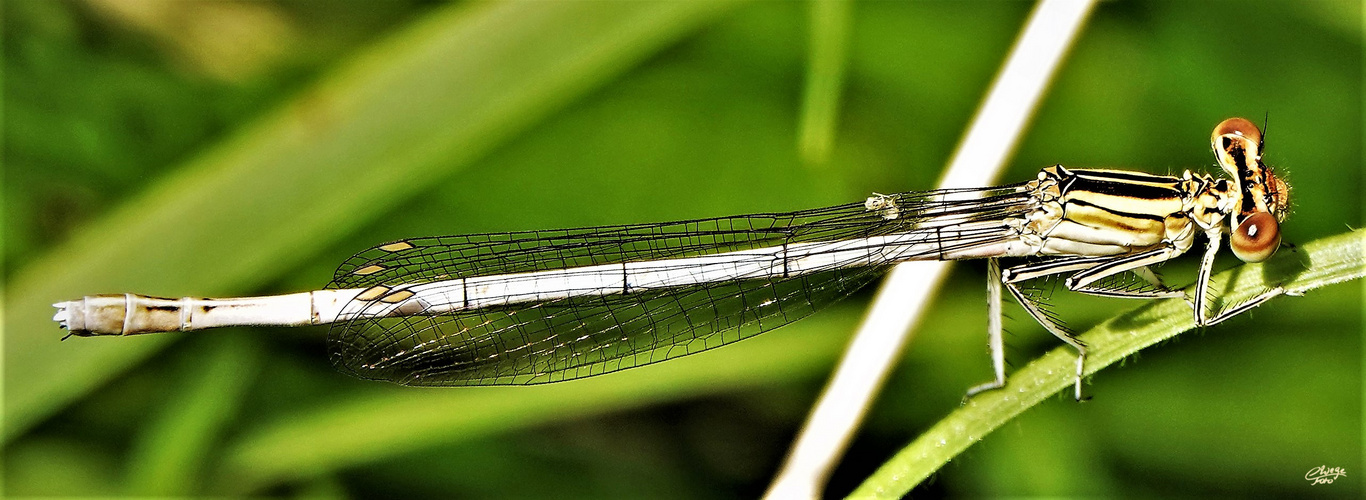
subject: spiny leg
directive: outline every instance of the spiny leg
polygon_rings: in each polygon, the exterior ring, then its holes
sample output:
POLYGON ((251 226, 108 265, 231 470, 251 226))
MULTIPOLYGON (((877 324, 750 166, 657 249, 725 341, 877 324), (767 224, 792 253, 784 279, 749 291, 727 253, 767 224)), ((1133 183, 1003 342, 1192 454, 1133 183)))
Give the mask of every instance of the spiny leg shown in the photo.
POLYGON ((1026 297, 1015 284, 1030 279, 1089 268, 1114 259, 1106 257, 1068 257, 1017 266, 1001 271, 997 259, 990 259, 988 266, 989 334, 989 345, 991 349, 996 377, 994 381, 976 386, 969 390, 968 396, 1004 386, 1006 379, 1004 371, 1004 359, 1001 321, 1001 285, 1008 287, 1012 294, 1031 316, 1051 333, 1078 350, 1077 377, 1075 396, 1078 401, 1082 400, 1081 384, 1086 348, 1085 344, 1071 335, 1062 325, 1050 317, 1032 300, 1026 297))
POLYGON ((988 346, 992 357, 995 380, 971 387, 965 396, 970 397, 982 392, 1003 387, 1006 383, 1002 318, 1002 297, 1001 288, 1004 283, 1022 281, 1048 275, 1074 271, 1091 267, 1110 258, 1087 257, 1067 257, 1052 259, 1047 261, 1013 267, 1002 271, 998 259, 988 259, 988 346))
POLYGON ((1084 365, 1087 349, 1085 343, 1076 338, 1061 325, 1042 310, 1037 303, 1025 296, 1015 282, 1005 281, 1005 286, 1026 311, 1047 330, 1056 337, 1075 348, 1078 352, 1076 368, 1075 398, 1078 402, 1083 400, 1082 391, 1082 377, 1084 373, 1084 365))
POLYGON ((1065 283, 1069 290, 1099 296, 1123 298, 1139 298, 1148 299, 1185 297, 1181 291, 1167 289, 1156 275, 1145 266, 1167 261, 1181 254, 1173 245, 1167 244, 1162 247, 1148 251, 1103 261, 1068 278, 1065 283), (1130 290, 1107 288, 1095 286, 1098 281, 1126 271, 1132 271, 1146 281, 1155 286, 1156 290, 1130 290))
POLYGON ((1162 279, 1160 274, 1153 270, 1148 266, 1141 266, 1131 270, 1133 273, 1156 288, 1163 290, 1175 291, 1166 286, 1162 279))
POLYGON ((1042 277, 1088 269, 1100 264, 1114 260, 1114 256, 1094 257, 1073 256, 1071 257, 1055 257, 1044 261, 1036 262, 1015 266, 1004 270, 1001 275, 1005 281, 1017 283, 1042 277))
POLYGON ((1155 274, 1145 267, 1168 260, 1181 253, 1169 245, 1158 249, 1123 257, 1080 257, 1062 258, 1017 266, 1002 271, 994 258, 988 263, 989 341, 996 377, 994 381, 975 386, 969 390, 968 396, 1005 385, 1004 362, 1000 320, 1000 284, 1004 284, 1026 311, 1049 332, 1078 350, 1075 397, 1078 401, 1082 400, 1082 381, 1087 346, 1044 312, 1036 302, 1026 296, 1016 284, 1031 279, 1069 272, 1080 271, 1065 282, 1070 290, 1101 296, 1132 298, 1158 298, 1183 296, 1182 292, 1166 289, 1155 274), (1150 291, 1109 289, 1091 286, 1094 282, 1127 271, 1134 271, 1158 289, 1150 291))
POLYGON ((966 397, 971 397, 981 392, 1002 388, 1006 382, 1003 339, 1002 312, 1002 295, 1001 291, 1002 283, 1001 272, 998 259, 988 259, 987 295, 988 315, 988 346, 991 354, 995 379, 991 381, 973 387, 968 390, 966 397))
POLYGON ((1004 277, 1004 282, 1028 313, 1051 333, 1078 350, 1077 377, 1075 388, 1075 399, 1082 400, 1082 381, 1087 346, 1042 311, 1036 303, 1025 296, 1016 284, 1023 280, 1047 275, 1079 270, 1076 274, 1068 278, 1065 283, 1069 290, 1100 296, 1127 298, 1158 298, 1183 296, 1182 292, 1165 289, 1156 275, 1147 270, 1146 266, 1166 261, 1180 254, 1174 246, 1167 245, 1160 248, 1123 257, 1086 257, 1018 266, 1007 270, 1004 277), (1097 281, 1127 271, 1141 270, 1147 271, 1147 275, 1139 272, 1140 277, 1157 286, 1156 290, 1128 290, 1105 288, 1093 286, 1097 281))
POLYGON ((1197 280, 1193 306, 1196 324, 1200 326, 1212 326, 1253 308, 1277 296, 1285 293, 1285 289, 1279 285, 1232 307, 1219 312, 1212 317, 1209 316, 1210 310, 1208 296, 1214 262, 1222 241, 1222 229, 1207 231, 1209 243, 1202 259, 1197 280))
MULTIPOLYGON (((1087 270, 1110 265, 1119 259, 1112 257, 1079 257, 1059 259, 1039 263, 1027 264, 1009 268, 1003 272, 1003 282, 1023 308, 1041 325, 1052 334, 1078 351, 1074 397, 1078 402, 1088 398, 1083 397, 1082 386, 1087 348, 1086 344, 1078 339, 1064 326, 1046 313, 1037 302, 1026 296, 1018 286, 1020 282, 1034 278, 1074 271, 1086 272, 1087 270)), ((1092 293, 1092 290, 1082 290, 1083 293, 1092 293)))

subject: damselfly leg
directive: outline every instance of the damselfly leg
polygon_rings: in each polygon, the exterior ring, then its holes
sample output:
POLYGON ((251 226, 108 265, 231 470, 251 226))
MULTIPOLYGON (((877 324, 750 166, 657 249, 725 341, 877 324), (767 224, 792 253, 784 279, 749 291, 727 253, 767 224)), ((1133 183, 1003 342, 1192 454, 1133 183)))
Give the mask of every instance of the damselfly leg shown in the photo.
POLYGON ((1249 310, 1275 297, 1285 293, 1285 289, 1279 286, 1266 290, 1251 298, 1217 311, 1210 295, 1211 278, 1214 262, 1220 247, 1220 233, 1211 233, 1209 244, 1203 256, 1192 304, 1195 315, 1196 324, 1203 327, 1215 325, 1249 310))
POLYGON ((1165 247, 1120 258, 1106 257, 1083 257, 1063 258, 1014 266, 1002 272, 994 258, 989 264, 988 300, 997 302, 989 305, 989 345, 992 352, 993 366, 996 376, 995 380, 973 387, 968 395, 1002 387, 1005 382, 1000 320, 1001 310, 999 289, 1003 285, 1009 288, 1012 295, 1033 318, 1052 334, 1078 350, 1077 370, 1074 397, 1079 401, 1084 399, 1082 392, 1082 379, 1087 346, 1059 321, 1047 313, 1037 301, 1028 297, 1019 287, 1020 283, 1038 278, 1074 272, 1064 283, 1070 291, 1107 297, 1151 299, 1184 296, 1182 292, 1167 289, 1146 266, 1173 258, 1174 247, 1165 247), (1127 271, 1132 271, 1151 286, 1133 287, 1103 286, 1096 283, 1127 271))

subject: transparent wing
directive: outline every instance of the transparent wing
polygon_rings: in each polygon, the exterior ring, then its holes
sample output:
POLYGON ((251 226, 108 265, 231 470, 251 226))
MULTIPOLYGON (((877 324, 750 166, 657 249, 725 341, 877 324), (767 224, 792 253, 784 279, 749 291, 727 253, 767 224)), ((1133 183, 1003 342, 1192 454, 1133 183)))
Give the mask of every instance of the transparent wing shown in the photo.
MULTIPOLYGON (((852 293, 879 276, 891 263, 914 256, 891 255, 853 267, 844 263, 792 276, 738 276, 729 280, 649 290, 602 290, 557 299, 447 313, 389 317, 361 316, 333 323, 329 335, 330 358, 340 370, 362 378, 431 386, 533 384, 579 378, 652 363, 724 345, 785 325, 852 293)), ((788 213, 750 215, 667 223, 411 239, 374 247, 348 259, 339 268, 328 288, 392 287, 467 278, 518 274, 628 262, 656 261, 807 243, 910 234, 936 239, 945 227, 974 221, 994 220, 1026 210, 1028 198, 1019 185, 991 189, 935 191, 893 195, 899 217, 889 218, 886 210, 855 204, 788 213)), ((1000 239, 999 232, 962 233, 936 247, 951 248, 984 244, 1000 239)), ((377 304, 355 304, 357 308, 382 307, 377 304)))

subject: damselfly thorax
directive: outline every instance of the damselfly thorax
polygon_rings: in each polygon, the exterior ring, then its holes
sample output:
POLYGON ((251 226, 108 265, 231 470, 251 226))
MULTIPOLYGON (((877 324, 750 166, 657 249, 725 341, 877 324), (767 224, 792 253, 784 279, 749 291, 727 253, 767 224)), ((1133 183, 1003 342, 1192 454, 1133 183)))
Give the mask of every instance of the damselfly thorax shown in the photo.
POLYGON ((1211 138, 1216 157, 1228 178, 1190 172, 1169 176, 1114 170, 1044 168, 1034 180, 996 187, 936 190, 872 196, 863 202, 810 210, 649 224, 406 239, 361 251, 341 265, 326 289, 281 296, 223 299, 165 299, 132 294, 98 295, 59 304, 55 319, 77 336, 122 335, 240 325, 330 325, 329 348, 334 365, 357 376, 414 385, 489 385, 539 383, 583 377, 643 365, 723 345, 787 324, 855 291, 899 261, 989 258, 989 338, 996 378, 971 392, 1003 386, 1005 379, 999 315, 1003 287, 1049 332, 1078 349, 1076 397, 1080 398, 1086 346, 1019 287, 1022 281, 1066 273, 1069 290, 1104 296, 1140 298, 1184 297, 1147 268, 1191 250, 1200 234, 1208 239, 1192 301, 1197 324, 1212 325, 1281 293, 1278 288, 1221 311, 1208 310, 1209 274, 1225 232, 1237 257, 1250 262, 1268 259, 1280 244, 1278 225, 1287 212, 1288 188, 1261 160, 1262 133, 1246 119, 1222 121, 1211 138), (1142 284, 1116 285, 1105 279, 1124 272, 1138 276, 1142 284), (1024 257, 1027 262, 1000 270, 998 258, 1024 257))

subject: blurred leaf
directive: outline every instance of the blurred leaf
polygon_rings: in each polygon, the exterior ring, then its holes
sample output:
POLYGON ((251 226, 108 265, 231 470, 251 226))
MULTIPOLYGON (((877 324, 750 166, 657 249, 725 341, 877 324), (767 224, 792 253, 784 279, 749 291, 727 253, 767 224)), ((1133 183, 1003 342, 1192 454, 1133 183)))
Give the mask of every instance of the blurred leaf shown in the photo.
POLYGON ((292 498, 315 500, 342 500, 350 498, 344 485, 334 477, 328 476, 323 476, 307 482, 303 483, 292 498))
POLYGON ((228 423, 236 419, 240 404, 257 371, 259 354, 249 337, 237 334, 197 337, 198 345, 182 359, 181 379, 173 383, 178 386, 152 422, 144 428, 128 461, 129 473, 126 492, 136 495, 163 496, 185 496, 195 494, 202 481, 202 470, 228 423))
POLYGON ((7 444, 5 451, 5 463, 4 492, 6 497, 102 497, 119 490, 118 484, 120 468, 118 457, 110 451, 77 439, 63 438, 30 439, 18 444, 7 444))
POLYGON ((149 188, 146 192, 15 275, 7 294, 5 436, 10 439, 50 413, 164 346, 170 337, 57 343, 49 304, 91 293, 136 290, 165 295, 238 293, 302 261, 332 241, 483 154, 511 136, 697 26, 729 4, 720 2, 560 3, 471 3, 448 7, 357 57, 286 107, 149 188))
POLYGON ((443 447, 468 440, 552 421, 589 415, 609 409, 648 405, 660 401, 704 394, 715 390, 760 387, 801 374, 811 375, 827 368, 852 329, 857 316, 855 307, 838 307, 768 334, 732 346, 649 366, 575 381, 537 386, 422 390, 395 388, 336 403, 312 413, 291 415, 248 431, 229 447, 217 482, 234 494, 248 493, 278 482, 372 462, 426 448, 443 447))
POLYGON ((833 146, 839 110, 839 101, 846 69, 846 52, 852 21, 852 0, 816 0, 810 3, 810 47, 798 141, 803 160, 812 165, 818 165, 827 161, 833 146))
POLYGON ((266 3, 236 2, 205 2, 86 0, 86 5, 98 13, 143 32, 161 41, 160 48, 199 72, 222 80, 247 80, 272 64, 292 45, 299 42, 300 35, 278 5, 266 3))
MULTIPOLYGON (((888 461, 852 494, 857 497, 900 498, 944 464, 1010 420, 1073 383, 1076 352, 1064 345, 1013 373, 1006 387, 970 398, 966 404, 943 419, 888 461)), ((1215 293, 1226 304, 1236 304, 1276 285, 1297 293, 1366 276, 1366 229, 1318 240, 1291 251, 1284 250, 1263 264, 1249 264, 1215 275, 1214 282, 1227 284, 1228 288, 1215 293)), ((1184 299, 1167 299, 1150 303, 1116 317, 1079 336, 1089 347, 1085 374, 1090 375, 1147 347, 1195 328, 1190 306, 1184 299)))

